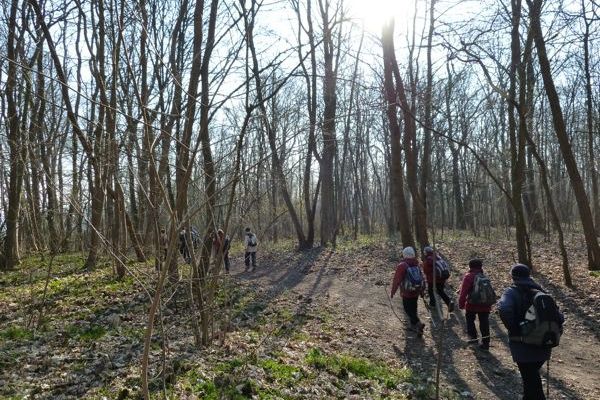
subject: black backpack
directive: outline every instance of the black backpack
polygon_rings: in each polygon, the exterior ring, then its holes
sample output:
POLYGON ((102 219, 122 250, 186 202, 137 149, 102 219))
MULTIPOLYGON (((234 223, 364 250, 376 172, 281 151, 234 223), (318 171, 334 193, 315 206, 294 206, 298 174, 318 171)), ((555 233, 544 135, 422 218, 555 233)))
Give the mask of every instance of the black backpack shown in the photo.
POLYGON ((482 273, 478 273, 475 278, 471 291, 468 296, 469 303, 476 305, 481 305, 490 306, 495 304, 497 297, 490 280, 487 276, 482 273))
POLYGON ((559 345, 562 332, 562 316, 554 299, 549 294, 539 290, 532 289, 524 294, 522 289, 517 289, 521 294, 521 316, 519 324, 520 336, 511 338, 512 340, 541 347, 551 348, 559 345))
POLYGON ((440 257, 436 257, 435 263, 434 264, 434 268, 436 280, 446 280, 449 278, 450 274, 449 267, 445 260, 440 257))
POLYGON ((257 240, 255 235, 254 234, 250 234, 247 236, 249 236, 248 240, 248 244, 250 247, 254 247, 257 246, 257 240))

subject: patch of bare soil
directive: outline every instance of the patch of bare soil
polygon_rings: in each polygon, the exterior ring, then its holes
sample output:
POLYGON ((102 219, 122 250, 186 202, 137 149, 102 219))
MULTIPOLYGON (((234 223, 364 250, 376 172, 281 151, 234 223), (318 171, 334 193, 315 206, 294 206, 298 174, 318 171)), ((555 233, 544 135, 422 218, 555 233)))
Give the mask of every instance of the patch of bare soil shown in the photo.
MULTIPOLYGON (((283 293, 292 294, 303 301, 309 300, 312 306, 326 311, 331 319, 327 325, 335 327, 334 335, 328 330, 319 333, 319 323, 312 325, 313 339, 318 345, 332 350, 409 366, 434 380, 437 351, 434 339, 443 330, 442 386, 463 398, 492 399, 515 399, 521 397, 521 381, 516 366, 511 359, 504 328, 494 312, 490 317, 492 340, 490 352, 484 352, 466 345, 465 321, 460 309, 449 315, 444 307, 445 319, 443 323, 429 313, 422 302, 418 303, 420 318, 427 323, 425 338, 419 339, 407 330, 400 299, 390 300, 388 294, 400 247, 389 242, 342 250, 317 249, 299 256, 263 253, 259 258, 260 266, 255 272, 235 274, 236 278, 275 299, 283 293)), ((550 399, 593 399, 600 393, 600 372, 598 361, 600 357, 600 278, 591 276, 587 270, 582 249, 572 248, 571 269, 575 286, 572 290, 563 285, 559 252, 549 243, 536 244, 533 258, 538 271, 534 278, 555 297, 566 318, 565 331, 559 347, 554 350, 550 365, 550 399)), ((483 239, 466 236, 441 239, 437 243, 440 253, 448 259, 453 269, 447 290, 454 298, 469 259, 476 256, 484 259, 484 268, 499 294, 510 285, 510 267, 514 263, 512 242, 502 239, 483 239)), ((359 393, 357 398, 370 398, 359 393)))

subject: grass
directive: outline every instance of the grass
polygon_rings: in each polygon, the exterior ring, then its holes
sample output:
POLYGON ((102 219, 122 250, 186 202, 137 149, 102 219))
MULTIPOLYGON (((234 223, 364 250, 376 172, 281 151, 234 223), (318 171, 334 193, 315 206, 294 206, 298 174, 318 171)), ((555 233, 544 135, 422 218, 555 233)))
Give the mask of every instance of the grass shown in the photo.
POLYGON ((7 328, 0 331, 0 337, 6 340, 15 341, 20 341, 31 340, 33 337, 33 332, 31 331, 15 325, 12 325, 7 328))
POLYGON ((389 389, 395 388, 399 384, 403 382, 410 382, 414 380, 413 372, 409 368, 393 369, 381 363, 377 363, 364 358, 356 357, 348 355, 326 355, 318 348, 312 348, 307 354, 305 360, 308 364, 319 370, 325 370, 332 374, 337 376, 342 379, 346 379, 350 373, 362 378, 381 382, 389 389))
POLYGON ((299 368, 291 365, 286 364, 276 359, 269 358, 269 359, 260 360, 259 364, 272 379, 286 386, 290 386, 300 380, 302 376, 299 368))
POLYGON ((95 341, 101 338, 106 335, 107 331, 104 327, 97 325, 91 325, 86 327, 77 325, 70 325, 66 331, 69 337, 83 341, 95 341))

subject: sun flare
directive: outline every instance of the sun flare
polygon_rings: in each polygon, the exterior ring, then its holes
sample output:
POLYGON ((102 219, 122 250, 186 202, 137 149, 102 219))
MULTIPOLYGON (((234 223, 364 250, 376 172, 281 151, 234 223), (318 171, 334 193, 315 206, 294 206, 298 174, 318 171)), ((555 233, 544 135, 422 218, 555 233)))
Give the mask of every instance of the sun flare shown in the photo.
POLYGON ((402 0, 346 0, 348 5, 348 10, 352 19, 357 23, 363 25, 364 29, 372 33, 377 34, 381 32, 382 26, 393 17, 398 25, 400 19, 404 19, 408 10, 410 1, 402 0))

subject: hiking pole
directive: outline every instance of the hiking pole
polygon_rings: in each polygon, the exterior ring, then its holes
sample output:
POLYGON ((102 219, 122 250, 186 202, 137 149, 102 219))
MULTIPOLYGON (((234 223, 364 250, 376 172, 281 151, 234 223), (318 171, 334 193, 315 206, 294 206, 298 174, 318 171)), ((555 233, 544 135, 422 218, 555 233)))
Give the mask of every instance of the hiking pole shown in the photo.
POLYGON ((431 308, 425 299, 424 295, 420 295, 420 296, 423 301, 424 305, 428 312, 430 316, 430 320, 433 327, 436 328, 437 328, 434 316, 431 310, 431 308))
POLYGON ((386 286, 382 286, 382 287, 385 292, 387 297, 392 311, 398 320, 403 323, 402 319, 399 317, 395 310, 393 306, 392 300, 387 290, 387 284, 386 286))
POLYGON ((549 381, 550 369, 550 365, 551 355, 547 361, 547 365, 546 388, 546 398, 548 399, 550 398, 549 391, 549 381))

